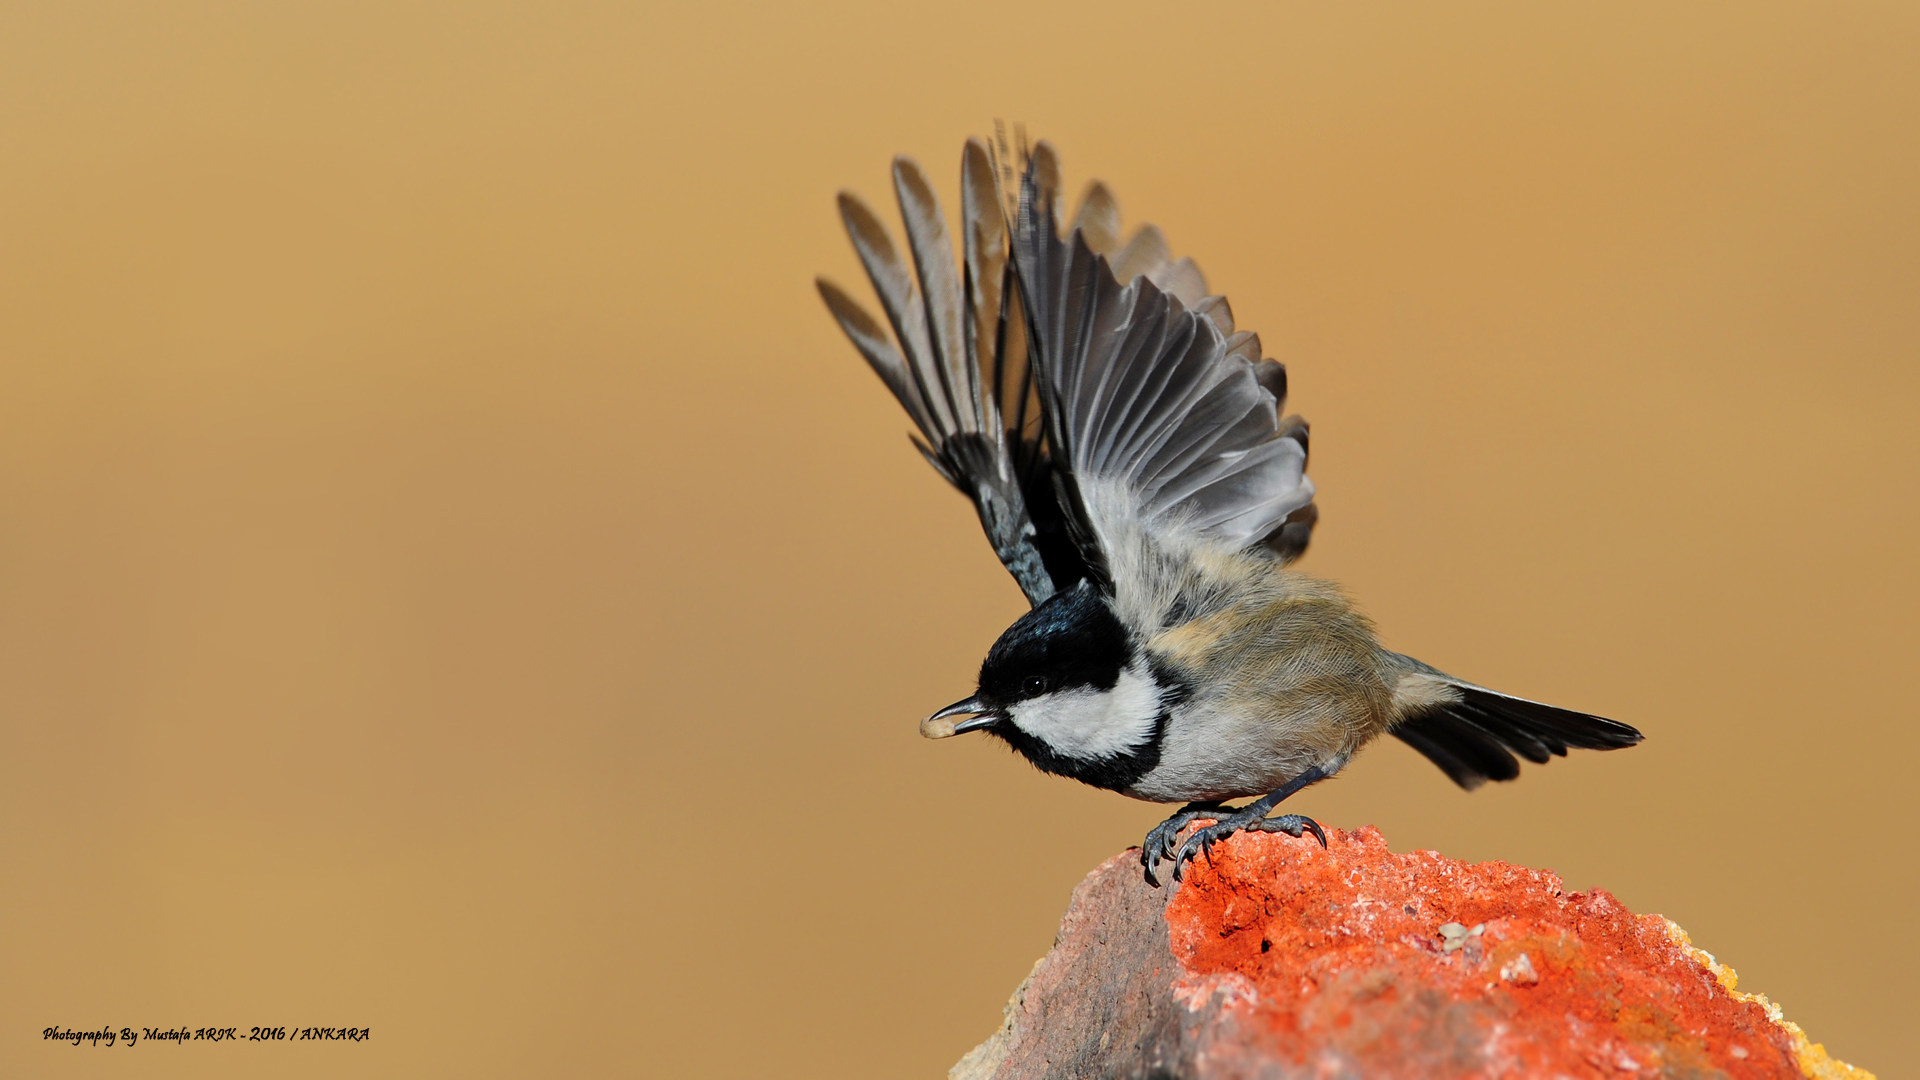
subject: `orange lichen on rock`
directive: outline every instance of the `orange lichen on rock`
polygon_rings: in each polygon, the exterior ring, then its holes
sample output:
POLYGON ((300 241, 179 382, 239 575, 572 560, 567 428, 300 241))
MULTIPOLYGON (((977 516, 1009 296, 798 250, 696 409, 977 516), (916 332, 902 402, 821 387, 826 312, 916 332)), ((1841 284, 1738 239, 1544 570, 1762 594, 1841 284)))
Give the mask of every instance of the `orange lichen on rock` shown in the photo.
POLYGON ((1181 995, 1229 992, 1237 1001, 1238 1022, 1274 1058, 1304 1060, 1317 1042, 1302 1033, 1330 1032, 1346 1057, 1377 1076, 1417 1059, 1432 1070, 1473 1059, 1515 1075, 1609 1076, 1634 1071, 1719 1072, 1734 1078, 1800 1076, 1795 1045, 1761 1003, 1734 998, 1657 916, 1635 916, 1604 891, 1568 893, 1554 874, 1494 862, 1468 866, 1427 851, 1394 855, 1376 829, 1331 833, 1329 849, 1269 833, 1216 848, 1212 867, 1202 863, 1166 909, 1172 949, 1188 973, 1181 995), (1450 942, 1443 926, 1472 927, 1450 942))
POLYGON ((1142 890, 1137 859, 1111 859, 1077 890, 1056 945, 1008 1005, 1006 1025, 954 1071, 965 1077, 1116 1076, 1618 1077, 1640 1074, 1680 1077, 1871 1079, 1871 1075, 1832 1060, 1763 997, 1737 992, 1733 976, 1663 917, 1634 915, 1605 891, 1567 892, 1556 875, 1497 862, 1469 865, 1426 851, 1394 855, 1376 829, 1330 832, 1328 846, 1275 834, 1236 835, 1193 866, 1172 896, 1142 890))

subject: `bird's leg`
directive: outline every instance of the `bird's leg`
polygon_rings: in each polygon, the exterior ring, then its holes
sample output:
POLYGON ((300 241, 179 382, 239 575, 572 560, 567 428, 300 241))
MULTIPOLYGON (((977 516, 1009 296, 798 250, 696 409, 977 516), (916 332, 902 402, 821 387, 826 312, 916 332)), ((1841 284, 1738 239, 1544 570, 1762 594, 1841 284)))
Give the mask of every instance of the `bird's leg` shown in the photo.
POLYGON ((1142 843, 1141 861, 1145 871, 1145 880, 1151 886, 1157 888, 1161 885, 1154 874, 1159 863, 1174 856, 1179 833, 1195 820, 1206 819, 1223 822, 1235 812, 1218 801, 1198 801, 1187 804, 1151 830, 1142 843))
POLYGON ((1324 831, 1318 823, 1301 815, 1290 814, 1270 819, 1266 816, 1282 801, 1302 788, 1326 777, 1327 773, 1317 766, 1303 773, 1278 790, 1251 803, 1212 825, 1202 827, 1191 834, 1173 857, 1175 881, 1182 879, 1184 863, 1197 855, 1206 853, 1210 860, 1210 849, 1213 844, 1237 832, 1244 831, 1285 832, 1297 838, 1310 830, 1324 847, 1328 844, 1324 831))

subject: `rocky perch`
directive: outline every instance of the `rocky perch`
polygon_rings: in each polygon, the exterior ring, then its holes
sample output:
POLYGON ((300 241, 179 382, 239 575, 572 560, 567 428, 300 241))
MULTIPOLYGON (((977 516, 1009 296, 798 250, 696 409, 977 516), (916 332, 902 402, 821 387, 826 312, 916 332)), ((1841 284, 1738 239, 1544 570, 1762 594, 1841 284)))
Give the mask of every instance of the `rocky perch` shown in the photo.
POLYGON ((1278 834, 1239 834, 1194 865, 1182 886, 1156 891, 1143 884, 1136 850, 1109 859, 1077 886, 1055 942, 1006 1005, 1004 1025, 951 1070, 950 1080, 1066 1078, 1535 1077, 1815 1078, 1819 1080, 1872 1080, 1871 1074, 1832 1059, 1762 995, 1740 993, 1734 972, 1692 945, 1680 927, 1658 915, 1635 916, 1605 891, 1568 892, 1554 874, 1493 862, 1469 866, 1428 851, 1394 855, 1376 829, 1329 833, 1330 847, 1278 834))

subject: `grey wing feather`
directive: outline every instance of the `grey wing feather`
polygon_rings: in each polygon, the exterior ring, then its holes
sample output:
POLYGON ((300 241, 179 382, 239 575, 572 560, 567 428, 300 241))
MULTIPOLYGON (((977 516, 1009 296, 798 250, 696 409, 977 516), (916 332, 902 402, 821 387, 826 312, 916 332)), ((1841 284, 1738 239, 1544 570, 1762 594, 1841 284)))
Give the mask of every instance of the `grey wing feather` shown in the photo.
POLYGON ((911 272, 876 215, 849 192, 838 196, 843 222, 893 329, 893 337, 842 289, 822 277, 816 284, 831 313, 920 430, 914 444, 942 476, 973 500, 991 544, 1033 605, 1047 600, 1060 585, 1042 557, 1024 480, 1049 468, 1043 450, 1022 435, 1030 425, 1037 429, 1039 408, 1030 391, 1024 316, 1011 287, 1005 218, 995 162, 986 144, 977 139, 968 141, 962 164, 964 274, 956 272, 952 246, 938 199, 920 167, 908 158, 895 159, 893 177, 913 264, 911 272))
POLYGON ((962 297, 944 216, 930 184, 915 162, 902 156, 894 161, 893 173, 896 192, 921 289, 930 355, 928 365, 939 379, 943 396, 949 404, 958 430, 977 432, 986 430, 978 395, 978 380, 969 377, 970 361, 962 346, 962 297))
MULTIPOLYGON (((1260 356, 1258 337, 1236 330, 1225 298, 1207 296, 1204 278, 1189 259, 1173 260, 1158 229, 1146 225, 1110 257, 1097 252, 1084 224, 1062 238, 1055 208, 1058 168, 1049 146, 1040 143, 1023 178, 1013 228, 1014 257, 1029 316, 1042 403, 1071 530, 1091 565, 1102 562, 1101 535, 1135 522, 1155 532, 1185 531, 1203 541, 1238 550, 1262 546, 1288 560, 1303 550, 1314 519, 1305 422, 1278 414, 1285 395, 1284 367, 1260 356)), ((1094 214, 1098 234, 1108 223, 1094 214)))
MULTIPOLYGON (((964 152, 962 170, 962 216, 964 224, 964 289, 972 305, 968 313, 966 351, 971 361, 967 366, 975 396, 981 401, 982 418, 1009 411, 1001 408, 999 388, 992 383, 1005 377, 1006 358, 999 328, 1008 273, 1007 229, 996 167, 984 144, 972 139, 964 152), (980 358, 993 359, 992 373, 983 373, 980 358)), ((1023 348, 1020 377, 1025 377, 1023 348)))
POLYGON ((930 414, 904 359, 883 328, 855 301, 830 281, 819 279, 817 286, 831 313, 862 355, 906 409, 923 436, 934 439, 939 428, 930 414))
POLYGON ((1164 273, 1171 260, 1170 248, 1158 227, 1148 224, 1138 229, 1122 248, 1111 256, 1113 274, 1120 280, 1128 281, 1137 276, 1151 276, 1164 273))
POLYGON ((1098 180, 1090 182, 1074 218, 1073 228, 1082 233, 1095 254, 1106 254, 1118 246, 1121 220, 1117 202, 1109 189, 1098 180))

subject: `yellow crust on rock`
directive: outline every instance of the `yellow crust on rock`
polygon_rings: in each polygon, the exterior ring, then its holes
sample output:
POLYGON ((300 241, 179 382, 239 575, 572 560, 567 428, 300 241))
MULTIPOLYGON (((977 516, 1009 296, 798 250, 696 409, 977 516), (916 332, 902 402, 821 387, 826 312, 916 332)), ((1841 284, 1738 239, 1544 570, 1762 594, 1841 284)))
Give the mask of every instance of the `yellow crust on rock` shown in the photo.
POLYGON ((1810 1080, 1876 1080, 1873 1073, 1830 1057, 1822 1044, 1810 1042, 1800 1025, 1784 1018, 1781 1008, 1761 993, 1749 994, 1737 990, 1738 975, 1731 967, 1719 963, 1713 955, 1693 945, 1686 931, 1671 920, 1665 920, 1668 931, 1673 940, 1707 968, 1726 991, 1737 1000, 1759 1004, 1773 1023, 1783 1030, 1792 1040, 1800 1070, 1810 1080))

